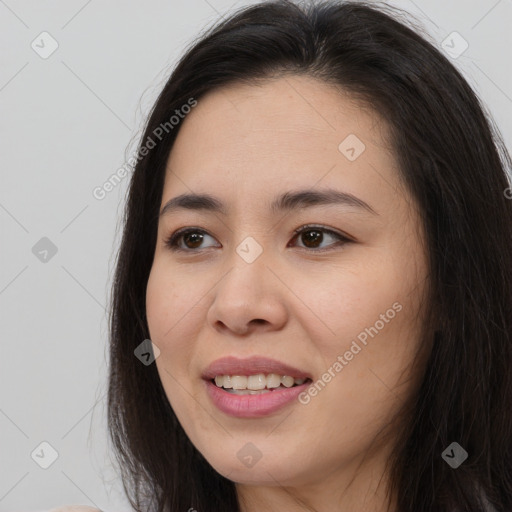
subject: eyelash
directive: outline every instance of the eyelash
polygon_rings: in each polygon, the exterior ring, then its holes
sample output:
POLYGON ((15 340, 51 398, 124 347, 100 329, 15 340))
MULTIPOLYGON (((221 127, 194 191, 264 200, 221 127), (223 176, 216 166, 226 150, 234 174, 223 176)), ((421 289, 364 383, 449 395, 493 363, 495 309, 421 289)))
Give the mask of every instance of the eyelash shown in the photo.
MULTIPOLYGON (((332 250, 336 247, 344 245, 353 241, 347 237, 330 229, 315 225, 305 225, 294 231, 294 235, 293 239, 297 238, 303 233, 309 231, 319 231, 333 236, 339 240, 337 243, 333 243, 330 248, 318 249, 310 249, 306 247, 299 247, 302 249, 309 249, 309 252, 326 252, 332 250)), ((202 249, 184 249, 178 246, 178 241, 186 234, 192 233, 209 234, 205 231, 198 228, 184 228, 175 232, 164 241, 166 247, 175 252, 183 252, 187 253, 200 251, 202 249)))

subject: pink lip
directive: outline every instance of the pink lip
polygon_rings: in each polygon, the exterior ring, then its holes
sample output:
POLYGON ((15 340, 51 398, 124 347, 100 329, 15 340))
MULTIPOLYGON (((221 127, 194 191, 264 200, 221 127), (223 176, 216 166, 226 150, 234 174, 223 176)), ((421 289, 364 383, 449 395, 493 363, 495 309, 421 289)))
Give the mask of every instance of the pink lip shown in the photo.
POLYGON ((289 388, 276 390, 261 394, 253 395, 238 395, 232 394, 217 386, 207 379, 205 382, 207 393, 217 408, 226 414, 241 418, 256 418, 265 416, 280 409, 297 398, 299 394, 305 390, 312 383, 308 381, 303 384, 289 388))
POLYGON ((272 373, 284 376, 291 376, 295 378, 312 378, 310 374, 294 367, 269 358, 259 356, 255 356, 243 359, 230 356, 218 359, 208 366, 201 377, 206 380, 210 380, 219 375, 237 375, 248 376, 262 373, 266 375, 272 373))
POLYGON ((291 402, 311 384, 312 376, 306 372, 279 361, 259 356, 255 356, 245 359, 241 359, 234 357, 225 357, 215 361, 207 367, 202 376, 205 381, 206 390, 210 398, 218 409, 227 414, 235 417, 252 418, 262 417, 278 410, 291 402), (250 395, 236 395, 216 386, 212 381, 216 376, 227 375, 239 375, 246 376, 255 375, 261 373, 267 375, 271 373, 296 378, 311 379, 302 384, 284 389, 278 389, 265 393, 250 395))

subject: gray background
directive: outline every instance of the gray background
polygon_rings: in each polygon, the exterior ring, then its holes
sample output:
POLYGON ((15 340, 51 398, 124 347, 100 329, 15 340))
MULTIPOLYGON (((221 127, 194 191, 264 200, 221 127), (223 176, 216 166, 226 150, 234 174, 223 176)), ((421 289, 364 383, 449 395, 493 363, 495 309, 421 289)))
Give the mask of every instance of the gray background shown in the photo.
MULTIPOLYGON (((41 1, 0 0, 0 132, 1 154, 0 224, 1 228, 0 295, 2 354, 0 361, 0 512, 42 510, 68 503, 93 505, 109 512, 130 510, 112 466, 106 434, 105 409, 108 329, 106 308, 120 233, 115 230, 119 223, 128 177, 102 200, 93 198, 92 189, 103 184, 133 152, 147 112, 179 55, 201 30, 234 8, 256 2, 226 0, 148 1, 53 0, 41 1), (60 45, 46 60, 30 46, 34 40, 39 52, 51 50, 51 42, 45 31, 60 45), (47 441, 59 456, 46 470, 38 465, 51 462, 52 450, 40 443, 47 441), (46 236, 58 250, 53 256, 48 250, 46 236)), ((512 75, 510 53, 512 46, 512 0, 427 0, 391 2, 417 16, 438 46, 455 30, 470 44, 467 50, 452 62, 463 72, 501 129, 508 147, 512 147, 512 75)))

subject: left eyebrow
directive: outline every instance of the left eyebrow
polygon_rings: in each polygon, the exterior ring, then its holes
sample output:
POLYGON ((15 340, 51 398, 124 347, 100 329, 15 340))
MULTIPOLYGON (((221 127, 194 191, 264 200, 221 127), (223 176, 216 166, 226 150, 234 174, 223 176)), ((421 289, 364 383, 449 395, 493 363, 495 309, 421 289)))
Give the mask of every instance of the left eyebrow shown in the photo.
MULTIPOLYGON (((380 215, 370 205, 361 199, 349 193, 329 188, 320 190, 301 190, 290 192, 286 192, 274 199, 269 208, 272 214, 276 214, 280 212, 304 209, 319 206, 338 204, 345 205, 359 209, 363 209, 374 215, 380 215)), ((215 212, 226 216, 228 212, 223 202, 219 199, 208 194, 194 194, 183 194, 169 200, 162 209, 160 213, 160 217, 171 214, 179 209, 215 212)))

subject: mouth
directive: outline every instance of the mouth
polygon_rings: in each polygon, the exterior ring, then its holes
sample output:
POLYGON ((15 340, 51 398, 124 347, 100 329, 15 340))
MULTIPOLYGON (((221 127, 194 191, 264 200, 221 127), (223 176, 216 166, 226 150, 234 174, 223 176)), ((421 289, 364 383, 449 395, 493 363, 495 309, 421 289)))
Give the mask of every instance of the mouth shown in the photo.
POLYGON ((209 381, 219 388, 229 393, 237 395, 256 395, 274 392, 291 388, 312 382, 311 378, 295 378, 289 375, 281 375, 274 373, 265 374, 262 373, 250 375, 217 375, 209 381))
POLYGON ((219 411, 230 416, 240 418, 260 418, 279 412, 284 408, 298 403, 297 398, 312 383, 312 374, 306 372, 282 362, 262 356, 254 356, 243 359, 229 356, 216 360, 206 368, 201 376, 205 383, 205 390, 212 403, 219 411))

